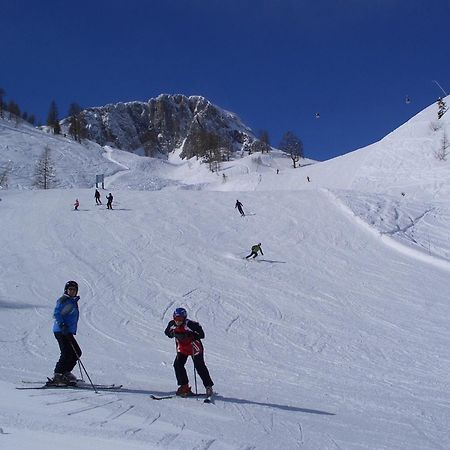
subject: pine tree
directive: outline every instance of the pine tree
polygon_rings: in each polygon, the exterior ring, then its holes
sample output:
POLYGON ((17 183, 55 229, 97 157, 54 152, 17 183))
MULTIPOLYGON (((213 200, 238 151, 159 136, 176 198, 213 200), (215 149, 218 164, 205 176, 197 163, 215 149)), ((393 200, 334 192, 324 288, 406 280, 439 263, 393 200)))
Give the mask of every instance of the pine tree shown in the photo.
POLYGON ((4 89, 0 87, 0 117, 3 118, 3 113, 4 107, 3 98, 5 94, 5 90, 4 89))
POLYGON ((58 118, 58 111, 57 106, 55 101, 53 100, 50 105, 48 114, 47 119, 47 125, 53 128, 53 133, 56 134, 60 134, 61 131, 58 118))
POLYGON ((10 114, 10 118, 12 118, 12 115, 20 117, 21 116, 21 112, 19 107, 17 103, 13 100, 10 100, 8 103, 7 108, 10 114))
POLYGON ((51 157, 50 153, 51 153, 50 149, 47 145, 37 163, 35 171, 35 180, 34 184, 37 188, 42 189, 48 189, 52 187, 56 182, 56 178, 54 166, 51 157))

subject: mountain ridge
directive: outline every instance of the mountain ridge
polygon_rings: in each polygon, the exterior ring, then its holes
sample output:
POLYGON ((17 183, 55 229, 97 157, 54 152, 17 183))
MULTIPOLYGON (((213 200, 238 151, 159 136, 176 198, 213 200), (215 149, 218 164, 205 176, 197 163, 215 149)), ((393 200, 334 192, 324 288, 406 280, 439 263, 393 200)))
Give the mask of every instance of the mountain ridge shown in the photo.
MULTIPOLYGON (((217 136, 222 144, 228 146, 231 151, 239 151, 244 147, 250 151, 258 140, 250 128, 242 122, 236 114, 223 109, 201 96, 186 96, 182 94, 160 94, 157 98, 150 98, 147 102, 137 101, 113 103, 102 106, 86 108, 80 114, 86 124, 86 138, 102 145, 110 145, 120 149, 147 156, 154 156, 158 154, 166 155, 177 148, 182 147, 181 158, 191 158, 195 153, 195 134, 201 131, 213 133, 217 136)), ((62 127, 67 131, 69 122, 68 118, 61 121, 62 127)))

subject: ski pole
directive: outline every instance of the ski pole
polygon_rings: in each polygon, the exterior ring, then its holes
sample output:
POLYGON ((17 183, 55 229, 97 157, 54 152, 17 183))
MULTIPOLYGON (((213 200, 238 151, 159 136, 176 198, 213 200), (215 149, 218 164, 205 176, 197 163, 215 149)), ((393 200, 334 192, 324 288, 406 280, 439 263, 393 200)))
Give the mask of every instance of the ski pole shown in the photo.
POLYGON ((195 393, 196 397, 198 395, 197 384, 196 370, 195 366, 194 357, 193 355, 192 357, 194 368, 194 377, 195 389, 195 393))
POLYGON ((72 341, 69 339, 70 344, 73 350, 73 351, 77 358, 77 360, 83 369, 86 374, 89 381, 95 393, 99 393, 98 392, 93 383, 89 375, 74 346, 72 341))
POLYGON ((79 360, 77 360, 80 373, 81 380, 84 381, 83 379, 83 375, 81 365, 79 360))

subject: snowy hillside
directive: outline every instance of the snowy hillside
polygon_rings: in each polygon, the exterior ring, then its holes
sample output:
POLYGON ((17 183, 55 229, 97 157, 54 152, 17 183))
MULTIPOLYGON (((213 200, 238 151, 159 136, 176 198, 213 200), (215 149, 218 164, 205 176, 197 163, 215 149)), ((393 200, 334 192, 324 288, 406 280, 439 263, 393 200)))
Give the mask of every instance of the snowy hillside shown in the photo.
MULTIPOLYGON (((0 447, 7 449, 232 449, 443 449, 449 447, 450 302, 448 296, 450 261, 450 199, 450 161, 438 161, 433 154, 450 122, 447 113, 435 132, 429 126, 437 114, 434 104, 380 142, 334 160, 293 169, 290 159, 279 153, 247 156, 225 164, 219 174, 209 172, 194 159, 186 162, 173 153, 168 161, 140 158, 129 153, 97 147, 89 149, 35 130, 16 130, 6 122, 0 122, 1 165, 11 158, 10 189, 1 191, 0 214, 0 339, 4 345, 0 358, 0 447), (121 392, 74 390, 16 390, 23 380, 40 381, 51 375, 59 352, 51 330, 54 303, 69 278, 80 283, 80 319, 77 339, 84 352, 82 359, 94 382, 123 383, 121 392), (174 343, 162 333, 175 307, 186 307, 191 318, 200 322, 205 330, 205 358, 218 393, 212 405, 193 398, 156 401, 149 396, 172 394, 177 387, 172 365, 175 354, 174 343), (30 190, 33 165, 24 153, 30 142, 40 149, 53 144, 63 155, 56 165, 59 171, 70 157, 71 176, 64 189, 30 190), (115 195, 114 211, 94 204, 91 176, 101 170, 107 175, 105 188, 115 195), (264 254, 255 260, 244 260, 252 245, 261 241, 264 254), (246 216, 241 218, 234 206, 237 198, 243 203, 246 216), (72 211, 75 197, 81 201, 80 211, 72 211)), ((194 376, 190 360, 186 366, 193 389, 194 376)), ((205 390, 197 376, 198 390, 205 390)))

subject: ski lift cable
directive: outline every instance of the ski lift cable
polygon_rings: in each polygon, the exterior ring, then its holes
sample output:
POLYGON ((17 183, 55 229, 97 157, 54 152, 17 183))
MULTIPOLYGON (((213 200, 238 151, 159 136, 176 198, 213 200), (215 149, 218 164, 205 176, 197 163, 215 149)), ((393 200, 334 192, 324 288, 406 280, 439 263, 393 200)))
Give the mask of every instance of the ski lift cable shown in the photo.
POLYGON ((443 92, 445 95, 446 97, 448 94, 436 80, 432 80, 443 92))

